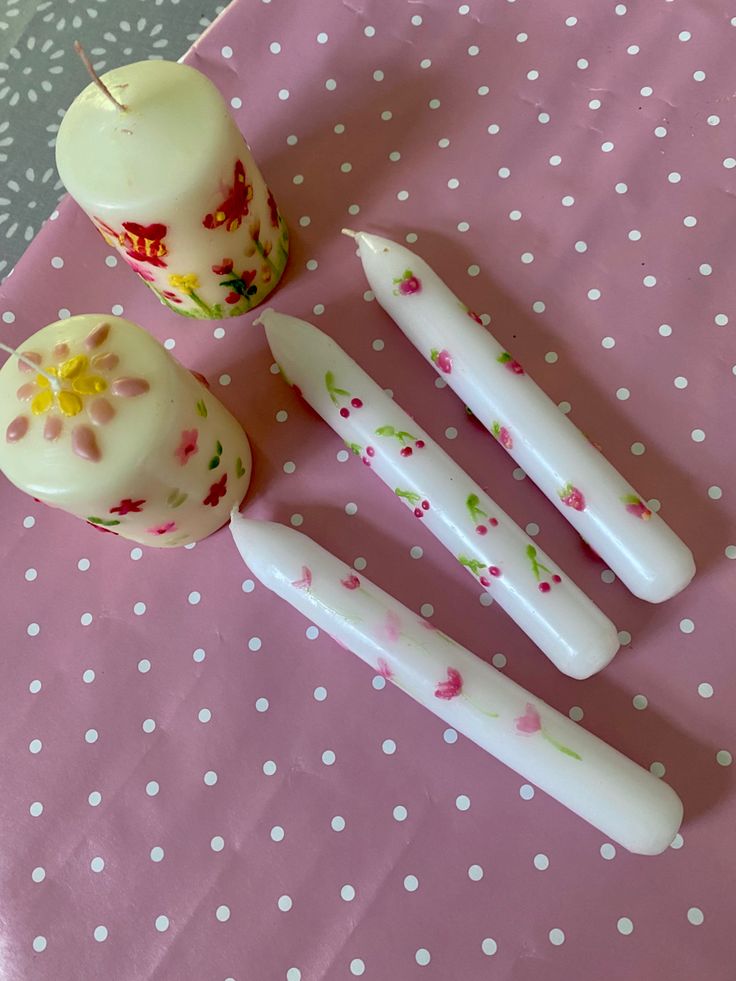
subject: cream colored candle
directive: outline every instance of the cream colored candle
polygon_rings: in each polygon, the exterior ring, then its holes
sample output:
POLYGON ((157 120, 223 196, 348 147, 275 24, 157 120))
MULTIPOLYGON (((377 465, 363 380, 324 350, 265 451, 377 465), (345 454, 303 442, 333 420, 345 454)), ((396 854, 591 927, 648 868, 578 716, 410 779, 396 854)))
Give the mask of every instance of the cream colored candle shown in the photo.
POLYGON ((122 109, 93 82, 73 101, 60 126, 56 148, 56 162, 63 183, 112 247, 171 310, 190 317, 215 319, 242 314, 262 301, 278 283, 288 258, 288 231, 274 199, 218 90, 208 78, 189 66, 165 61, 146 61, 114 69, 101 77, 112 96, 123 104, 122 109))
POLYGON ((158 547, 182 545, 204 538, 226 522, 230 509, 243 499, 250 479, 251 457, 248 441, 240 425, 214 396, 143 329, 121 318, 89 314, 50 324, 26 340, 20 350, 26 360, 10 357, 0 370, 0 468, 15 486, 52 507, 61 508, 103 529, 144 544, 158 547), (29 362, 41 370, 35 374, 29 362))

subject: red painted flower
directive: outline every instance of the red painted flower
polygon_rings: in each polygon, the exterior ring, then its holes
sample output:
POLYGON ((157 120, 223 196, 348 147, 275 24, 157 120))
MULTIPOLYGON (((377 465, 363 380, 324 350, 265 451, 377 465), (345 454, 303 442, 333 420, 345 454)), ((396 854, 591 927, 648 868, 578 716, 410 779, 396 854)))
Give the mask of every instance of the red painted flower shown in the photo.
POLYGON ((126 255, 125 260, 131 269, 141 277, 145 282, 153 282, 155 278, 154 274, 144 266, 129 256, 131 255, 126 255))
POLYGON ((88 525, 101 532, 116 535, 119 533, 109 528, 104 527, 93 522, 86 521, 88 525))
POLYGON ((346 578, 341 580, 341 584, 347 589, 354 590, 360 587, 360 580, 358 576, 354 574, 349 574, 346 578))
POLYGON ((234 264, 233 259, 223 258, 221 265, 214 265, 211 267, 213 272, 217 275, 227 275, 233 272, 234 264))
POLYGON ((474 311, 470 309, 467 309, 467 313, 469 317, 482 326, 483 323, 480 316, 474 311))
POLYGON ((455 668, 449 667, 447 670, 447 680, 438 683, 435 692, 435 697, 445 700, 450 700, 460 695, 462 691, 463 684, 461 675, 455 668))
POLYGON ((216 507, 220 500, 225 495, 227 488, 227 473, 224 473, 220 480, 212 484, 207 495, 202 503, 209 506, 216 507))
POLYGON ((312 573, 310 568, 306 566, 302 566, 302 578, 298 580, 292 581, 291 585, 295 587, 295 588, 307 590, 311 589, 312 583, 312 573))
POLYGON ((517 731, 526 734, 533 734, 541 730, 541 721, 538 710, 530 703, 526 703, 525 712, 522 716, 515 718, 516 727, 517 731))
POLYGON ((391 680, 393 676, 393 672, 384 658, 378 658, 377 665, 377 671, 380 676, 387 680, 391 680))
POLYGON ((146 503, 145 499, 135 500, 127 499, 123 499, 117 506, 110 508, 110 513, 116 513, 122 516, 124 516, 130 513, 138 513, 142 511, 142 506, 146 503))
POLYGON ((177 296, 177 294, 171 291, 167 290, 163 290, 162 293, 165 298, 170 302, 180 304, 183 302, 181 298, 177 296))
POLYGON ((278 206, 270 188, 267 188, 267 203, 269 208, 271 224, 275 228, 279 228, 279 217, 278 206))
POLYGON ((237 160, 234 170, 233 185, 226 197, 213 213, 206 215, 202 222, 207 229, 215 229, 224 225, 227 231, 234 231, 242 225, 242 220, 249 212, 249 204, 253 196, 253 190, 251 185, 247 183, 245 169, 243 163, 237 160))
POLYGON ((121 243, 130 257, 138 262, 150 264, 157 267, 166 267, 167 263, 162 259, 168 252, 164 241, 167 231, 167 226, 161 223, 154 223, 146 226, 135 222, 123 222, 124 231, 120 236, 121 243))
POLYGON ((181 466, 183 466, 187 463, 191 456, 198 452, 198 430, 196 429, 182 431, 180 443, 175 451, 175 455, 178 459, 181 466))
POLYGON ((170 521, 154 527, 147 529, 147 532, 153 535, 160 536, 164 535, 176 529, 176 521, 170 521))

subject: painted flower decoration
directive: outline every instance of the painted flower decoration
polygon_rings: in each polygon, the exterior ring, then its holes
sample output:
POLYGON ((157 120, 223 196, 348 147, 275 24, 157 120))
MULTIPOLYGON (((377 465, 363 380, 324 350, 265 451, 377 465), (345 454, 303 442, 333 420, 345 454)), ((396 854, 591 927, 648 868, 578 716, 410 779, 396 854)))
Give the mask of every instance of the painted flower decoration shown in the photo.
POLYGON ((156 536, 162 536, 176 530, 176 522, 170 521, 148 529, 147 532, 156 536))
POLYGON ((225 494, 227 489, 227 482, 228 476, 226 472, 218 481, 212 484, 207 495, 203 500, 203 504, 209 506, 216 507, 221 499, 225 494))
POLYGON ((300 579, 292 581, 291 585, 298 589, 303 589, 308 592, 312 586, 312 574, 311 569, 307 566, 302 566, 302 575, 300 579))
POLYGON ((119 504, 109 509, 109 513, 124 516, 130 513, 140 513, 146 503, 146 499, 133 500, 128 498, 121 500, 119 504))
POLYGON ((247 182, 245 169, 243 164, 239 159, 234 166, 233 184, 227 195, 214 212, 206 215, 202 222, 205 228, 214 229, 224 226, 228 232, 237 230, 240 226, 244 217, 249 214, 249 205, 253 195, 252 185, 247 182))
POLYGON ((273 227, 277 229, 279 226, 279 213, 277 203, 270 188, 267 188, 267 203, 269 210, 270 220, 273 227))
POLYGON ((508 352, 503 352, 496 359, 499 363, 504 365, 506 369, 515 374, 523 375, 525 372, 523 366, 511 356, 508 352))
POLYGON ((622 496, 622 500, 625 505, 626 511, 636 517, 642 520, 649 520, 652 516, 652 512, 637 495, 631 494, 622 496))
POLYGON ((377 673, 386 680, 391 680, 393 677, 393 672, 385 659, 379 657, 377 661, 377 673))
POLYGON ((184 466, 192 456, 198 452, 198 429, 194 429, 182 431, 179 445, 175 451, 175 455, 179 461, 180 465, 184 466))
POLYGON ((453 363, 451 354, 445 349, 432 349, 430 353, 430 357, 432 361, 443 373, 450 374, 452 370, 453 363))
POLYGON ((231 290, 226 297, 226 303, 233 305, 240 302, 244 298, 249 299, 257 293, 258 287, 253 282, 257 274, 257 270, 245 270, 239 275, 234 272, 234 261, 228 258, 224 258, 221 265, 213 265, 212 270, 215 274, 226 278, 220 281, 220 285, 231 290))
POLYGON ((527 703, 523 714, 515 719, 516 730, 523 735, 532 735, 539 733, 552 745, 561 752, 579 761, 583 758, 575 751, 554 738, 546 731, 542 724, 539 712, 532 703, 527 703))
POLYGON ((173 274, 169 275, 169 284, 174 288, 186 293, 191 293, 198 289, 200 284, 197 275, 193 273, 183 275, 173 274))
POLYGON ((420 292, 422 287, 419 278, 415 276, 410 269, 406 269, 403 273, 401 277, 396 278, 392 281, 396 287, 394 290, 394 295, 401 295, 408 296, 420 292))
POLYGON ((159 223, 144 225, 134 222, 123 222, 121 231, 116 230, 97 217, 93 217, 93 221, 107 243, 116 247, 121 247, 125 251, 127 263, 147 281, 152 281, 153 277, 141 268, 139 264, 149 264, 156 267, 165 268, 167 264, 163 258, 169 253, 164 240, 168 230, 166 225, 159 223))
POLYGON ((345 578, 340 580, 341 584, 348 590, 354 590, 359 588, 361 584, 358 576, 352 573, 345 578))
POLYGON ((434 693, 437 698, 449 701, 461 694, 463 685, 461 674, 457 669, 448 666, 447 673, 447 679, 438 683, 434 693))
MULTIPOLYGON (((66 342, 59 342, 50 353, 54 363, 47 365, 30 381, 20 386, 16 393, 20 402, 29 404, 31 416, 45 416, 43 435, 47 441, 54 442, 62 435, 65 419, 75 419, 84 414, 87 421, 76 421, 71 432, 71 445, 73 454, 91 462, 98 462, 102 455, 94 430, 106 426, 114 417, 117 411, 106 393, 118 400, 142 396, 151 389, 147 380, 137 377, 109 377, 120 361, 113 351, 98 351, 106 344, 112 328, 104 321, 91 330, 82 343, 83 352, 73 353, 66 342)), ((29 415, 21 414, 11 422, 6 432, 7 442, 17 442, 25 436, 30 427, 29 415)), ((45 358, 38 352, 23 352, 28 359, 41 368, 45 358)), ((26 373, 32 372, 28 364, 18 361, 19 371, 26 373)))
POLYGON ((586 501, 582 492, 571 483, 568 483, 558 490, 558 495, 562 503, 571 508, 578 511, 584 511, 586 507, 586 501))

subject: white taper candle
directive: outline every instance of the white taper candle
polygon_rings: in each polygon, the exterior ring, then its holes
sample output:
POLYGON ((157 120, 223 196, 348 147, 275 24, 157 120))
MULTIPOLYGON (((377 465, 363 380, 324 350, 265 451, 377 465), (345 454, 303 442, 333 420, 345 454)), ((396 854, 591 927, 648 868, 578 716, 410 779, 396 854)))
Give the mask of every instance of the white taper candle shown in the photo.
POLYGON ((303 534, 281 525, 245 519, 234 511, 230 531, 244 562, 262 583, 430 711, 625 848, 639 854, 659 854, 671 843, 682 819, 682 802, 669 786, 572 721, 544 703, 414 613, 303 534))
POLYGON ((477 580, 562 672, 576 678, 586 678, 606 666, 619 647, 616 627, 482 489, 329 337, 307 322, 268 310, 260 316, 273 354, 285 377, 367 465, 366 473, 372 470, 477 580))
POLYGON ((695 571, 692 554, 666 523, 650 510, 643 499, 479 322, 477 316, 458 299, 425 261, 401 245, 376 235, 346 232, 355 237, 365 274, 379 303, 408 338, 563 515, 636 596, 654 603, 669 599, 690 583, 695 571))

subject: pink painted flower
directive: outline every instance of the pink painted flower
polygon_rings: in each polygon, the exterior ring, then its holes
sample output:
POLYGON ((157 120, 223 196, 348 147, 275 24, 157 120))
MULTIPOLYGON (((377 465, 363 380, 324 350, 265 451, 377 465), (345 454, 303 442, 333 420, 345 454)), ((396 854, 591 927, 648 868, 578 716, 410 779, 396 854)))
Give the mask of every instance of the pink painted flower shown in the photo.
POLYGON ((145 282, 155 282, 155 277, 151 271, 144 266, 127 255, 123 257, 131 269, 141 277, 145 282))
POLYGON ((299 589, 310 590, 312 585, 312 573, 310 568, 306 566, 302 566, 302 578, 298 580, 292 581, 291 585, 299 589))
POLYGON ((625 495, 622 499, 625 505, 627 512, 642 520, 648 520, 652 517, 652 512, 637 495, 625 495))
POLYGON ((146 502, 145 499, 134 500, 130 499, 124 499, 120 501, 118 505, 109 509, 110 513, 113 514, 117 513, 121 516, 125 516, 129 513, 137 513, 141 512, 143 506, 146 502))
POLYGON ((345 578, 341 580, 341 584, 347 589, 354 590, 360 587, 360 580, 358 576, 354 574, 350 574, 345 578))
POLYGON ((451 355, 446 349, 441 350, 433 349, 430 353, 431 359, 443 373, 450 374, 452 371, 453 363, 451 355))
POLYGON ((377 667, 378 674, 386 680, 391 680, 393 676, 393 672, 385 659, 381 658, 378 658, 377 667))
POLYGON ((397 287, 394 291, 395 295, 411 295, 421 291, 421 281, 415 276, 411 270, 406 269, 401 277, 392 280, 397 287))
POLYGON ((567 483, 565 486, 558 490, 558 494, 563 504, 577 511, 584 511, 586 507, 585 497, 581 491, 570 483, 567 483))
POLYGON ((399 639, 401 632, 401 622, 399 617, 393 610, 389 610, 386 615, 383 626, 383 629, 390 642, 395 642, 399 639))
POLYGON ((447 680, 438 683, 434 693, 436 697, 448 701, 460 695, 462 691, 463 683, 460 673, 454 668, 448 666, 447 673, 447 680))
POLYGON ((162 295, 170 302, 181 304, 183 301, 177 294, 169 290, 163 290, 162 295))
POLYGON ((212 484, 207 495, 202 503, 214 507, 218 504, 221 498, 225 495, 227 488, 227 473, 224 473, 220 480, 212 484))
POLYGON ((522 716, 515 718, 516 727, 517 731, 526 734, 533 734, 541 730, 541 720, 538 710, 530 703, 526 703, 525 712, 522 716))
POLYGON ((492 433, 505 449, 510 450, 513 448, 513 439, 507 427, 501 425, 498 421, 494 421, 492 427, 492 433))
POLYGON ((175 451, 175 455, 178 459, 181 466, 184 466, 188 461, 198 450, 198 430, 196 429, 182 431, 179 445, 175 451))
POLYGON ((176 529, 176 522, 172 521, 147 529, 147 532, 153 535, 160 536, 164 535, 176 529))
POLYGON ((510 372, 521 375, 525 373, 522 365, 518 361, 514 360, 508 352, 504 352, 498 356, 497 361, 505 366, 510 372))

